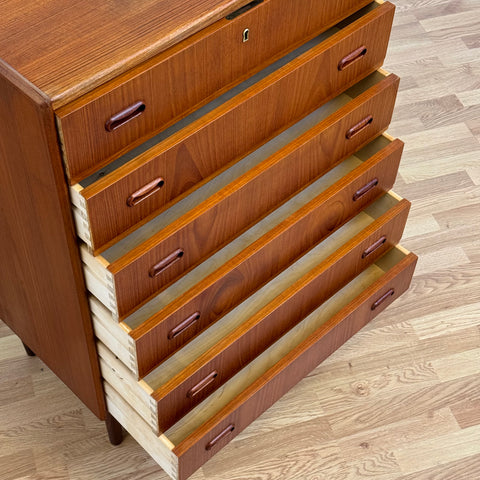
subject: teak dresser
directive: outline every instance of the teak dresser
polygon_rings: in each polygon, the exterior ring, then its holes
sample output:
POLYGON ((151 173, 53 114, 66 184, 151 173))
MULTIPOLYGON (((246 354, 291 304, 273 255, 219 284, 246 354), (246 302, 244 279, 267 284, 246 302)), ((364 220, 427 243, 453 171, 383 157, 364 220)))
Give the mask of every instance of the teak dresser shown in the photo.
POLYGON ((379 0, 165 0, 84 2, 0 0, 0 262, 0 316, 21 338, 30 354, 36 353, 107 426, 112 443, 120 443, 123 425, 173 479, 186 479, 321 362, 408 288, 417 258, 399 245, 410 204, 392 191, 404 144, 385 133, 392 116, 399 78, 382 70, 394 13, 393 4, 379 0))

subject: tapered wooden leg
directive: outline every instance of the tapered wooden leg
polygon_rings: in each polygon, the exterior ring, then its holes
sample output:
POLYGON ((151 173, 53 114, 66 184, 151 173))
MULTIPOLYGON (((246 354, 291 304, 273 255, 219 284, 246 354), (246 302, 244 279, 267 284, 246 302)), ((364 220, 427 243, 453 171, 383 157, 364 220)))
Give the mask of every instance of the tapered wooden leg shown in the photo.
POLYGON ((105 422, 108 435, 111 444, 116 446, 122 443, 123 439, 123 429, 120 423, 107 411, 105 422))
POLYGON ((26 344, 22 342, 23 345, 26 352, 28 356, 36 356, 35 352, 32 351, 26 344))

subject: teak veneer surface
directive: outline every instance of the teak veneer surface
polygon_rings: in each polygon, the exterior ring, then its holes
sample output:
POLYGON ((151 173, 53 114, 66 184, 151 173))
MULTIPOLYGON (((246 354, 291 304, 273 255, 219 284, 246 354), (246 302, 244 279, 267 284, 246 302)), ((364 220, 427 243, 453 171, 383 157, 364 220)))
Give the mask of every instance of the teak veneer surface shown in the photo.
POLYGON ((272 344, 282 335, 314 310, 324 301, 349 282, 400 240, 407 217, 410 205, 408 201, 403 200, 326 260, 317 266, 253 315, 245 322, 231 332, 215 345, 154 391, 152 395, 157 403, 159 427, 159 431, 165 431, 183 416, 272 344), (187 395, 190 391, 212 372, 217 372, 216 378, 192 398, 187 395), (361 254, 382 236, 388 238, 382 246, 366 257, 361 254))
MULTIPOLYGON (((323 359, 355 333, 379 312, 403 293, 408 286, 416 263, 416 257, 398 245, 377 260, 341 290, 294 327, 217 391, 160 436, 155 437, 145 422, 138 417, 139 402, 145 403, 145 389, 132 378, 118 359, 100 342, 98 346, 106 379, 105 386, 109 408, 113 415, 126 425, 140 444, 149 450, 166 471, 175 479, 183 480, 232 440, 252 421, 296 383, 307 373, 304 369, 308 363, 304 355, 308 352, 316 352, 317 358, 323 359), (331 337, 332 330, 342 334, 331 337), (206 446, 217 439, 211 449, 206 446), (183 456, 190 449, 192 456, 183 456), (287 364, 294 368, 285 370, 287 364), (272 383, 278 387, 272 390, 272 383), (218 436, 222 431, 227 434, 218 436)), ((308 262, 304 266, 308 269, 308 262)))
POLYGON ((179 457, 179 480, 185 480, 222 447, 244 429, 312 370, 392 302, 408 289, 417 260, 416 256, 410 253, 333 317, 273 366, 232 401, 174 448, 173 453, 179 457), (212 433, 221 431, 232 423, 235 427, 233 434, 221 440, 216 448, 209 451, 205 451, 205 446, 212 438, 212 433), (378 299, 379 294, 388 290, 392 287, 396 294, 373 311, 370 305, 378 299))
MULTIPOLYGON (((190 37, 145 63, 56 111, 62 131, 64 148, 69 167, 69 174, 72 179, 84 176, 86 167, 103 163, 140 144, 154 133, 163 130, 210 100, 284 55, 365 5, 369 0, 324 1, 319 9, 317 0, 265 0, 231 20, 224 19, 190 37), (122 125, 113 131, 107 131, 105 124, 107 119, 140 101, 146 106, 143 112, 133 120, 122 125), (243 42, 243 35, 247 28, 249 32, 249 41, 243 42)), ((378 4, 372 3, 366 9, 374 9, 378 4)))
MULTIPOLYGON (((250 2, 250 0, 145 0, 138 2, 107 0, 100 2, 89 0, 74 3, 63 0, 43 0, 35 2, 24 2, 20 0, 1 0, 0 5, 0 57, 53 100, 55 108, 72 100, 172 46, 250 2)), ((347 12, 352 9, 353 0, 341 0, 342 9, 347 12)), ((322 8, 329 8, 327 4, 339 2, 322 2, 322 8)), ((281 30, 287 26, 277 25, 281 30)), ((308 2, 312 0, 295 0, 308 2)))
POLYGON ((131 336, 135 343, 139 374, 143 376, 164 358, 183 345, 209 325, 214 323, 248 295, 256 290, 271 277, 281 271, 304 250, 308 250, 355 214, 369 202, 391 188, 394 182, 401 154, 401 147, 397 143, 391 145, 344 177, 287 220, 260 238, 187 292, 131 332, 131 336), (167 342, 167 333, 195 311, 200 312, 200 317, 194 326, 184 333, 167 342), (379 180, 379 186, 362 199, 352 203, 351 197, 354 193, 376 176, 379 180))
POLYGON ((29 81, 51 98, 55 105, 63 104, 175 44, 233 11, 247 4, 250 0, 143 0, 139 2, 108 0, 100 2, 89 0, 74 2, 63 0, 43 0, 34 2, 18 0, 1 0, 0 5, 0 57, 29 81))
MULTIPOLYGON (((156 277, 150 279, 148 272, 152 266, 177 249, 184 247, 179 245, 178 241, 172 242, 172 237, 167 237, 168 227, 144 241, 124 255, 110 263, 107 268, 112 274, 116 293, 118 314, 120 318, 124 318, 174 281, 200 263, 207 256, 205 252, 198 254, 196 250, 190 251, 186 250, 180 260, 156 277), (134 291, 131 285, 137 285, 134 291)), ((387 125, 392 113, 399 79, 395 75, 391 74, 370 88, 352 102, 352 107, 361 104, 370 110, 364 114, 367 115, 374 111, 374 119, 371 125, 387 125)), ((357 135, 360 143, 362 138, 367 141, 371 138, 369 129, 366 129, 357 135)), ((345 115, 345 110, 341 110, 332 117, 333 122, 345 115)), ((335 136, 335 131, 329 133, 335 136)), ((212 250, 207 255, 213 254, 212 250)), ((365 117, 361 116, 357 121, 365 117)))
MULTIPOLYGON (((85 199, 89 217, 93 248, 97 251, 143 220, 157 214, 176 199, 201 185, 203 181, 230 162, 237 161, 266 141, 379 67, 385 55, 395 7, 387 3, 369 12, 323 42, 314 47, 225 103, 85 189, 81 194, 85 199), (125 204, 130 194, 159 175, 165 180, 164 186, 154 195, 132 208, 125 204), (345 54, 357 48, 360 43, 368 47, 368 54, 340 73, 337 68, 338 63, 345 54), (216 138, 223 138, 223 142, 216 142, 216 138), (282 96, 282 104, 276 101, 282 96), (320 75, 324 81, 317 82, 320 75)), ((77 161, 86 167, 95 160, 92 155, 82 155, 77 161)))
POLYGON ((104 399, 85 289, 68 195, 56 136, 53 112, 45 99, 0 61, 0 316, 12 329, 82 400, 97 416, 103 417, 105 413, 104 399))

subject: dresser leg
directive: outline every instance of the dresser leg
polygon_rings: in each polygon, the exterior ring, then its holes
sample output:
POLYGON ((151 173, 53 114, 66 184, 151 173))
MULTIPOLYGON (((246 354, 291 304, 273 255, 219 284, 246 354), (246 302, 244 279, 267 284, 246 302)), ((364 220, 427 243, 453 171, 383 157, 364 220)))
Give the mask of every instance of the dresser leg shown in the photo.
POLYGON ((107 411, 105 422, 108 435, 111 444, 115 446, 121 444, 123 440, 123 430, 121 424, 107 411))
POLYGON ((23 345, 26 352, 28 356, 36 356, 35 352, 32 351, 26 344, 22 342, 23 345))

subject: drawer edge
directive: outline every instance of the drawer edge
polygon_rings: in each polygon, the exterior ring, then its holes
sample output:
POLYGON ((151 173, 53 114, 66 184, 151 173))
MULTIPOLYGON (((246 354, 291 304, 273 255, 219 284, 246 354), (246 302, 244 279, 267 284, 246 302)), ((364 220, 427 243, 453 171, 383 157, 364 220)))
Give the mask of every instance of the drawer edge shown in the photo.
POLYGON ((179 464, 178 459, 173 452, 174 445, 163 435, 157 436, 149 427, 133 408, 129 406, 117 391, 106 381, 104 381, 104 387, 107 406, 109 412, 128 432, 139 444, 160 466, 172 479, 179 479, 179 464))
MULTIPOLYGON (((222 410, 174 448, 173 452, 179 457, 179 469, 180 479, 186 479, 213 455, 215 451, 206 452, 202 445, 207 443, 214 429, 222 430, 232 422, 232 417, 238 419, 234 435, 229 437, 228 441, 232 439, 279 399, 289 390, 386 307, 386 302, 374 312, 370 310, 370 305, 378 296, 380 290, 388 284, 395 284, 399 296, 407 290, 411 280, 417 259, 416 255, 410 253, 352 302, 335 315, 331 320, 298 346, 222 410), (325 349, 316 349, 318 342, 327 338, 329 342, 325 349)), ((228 442, 222 442, 223 447, 228 442)))

